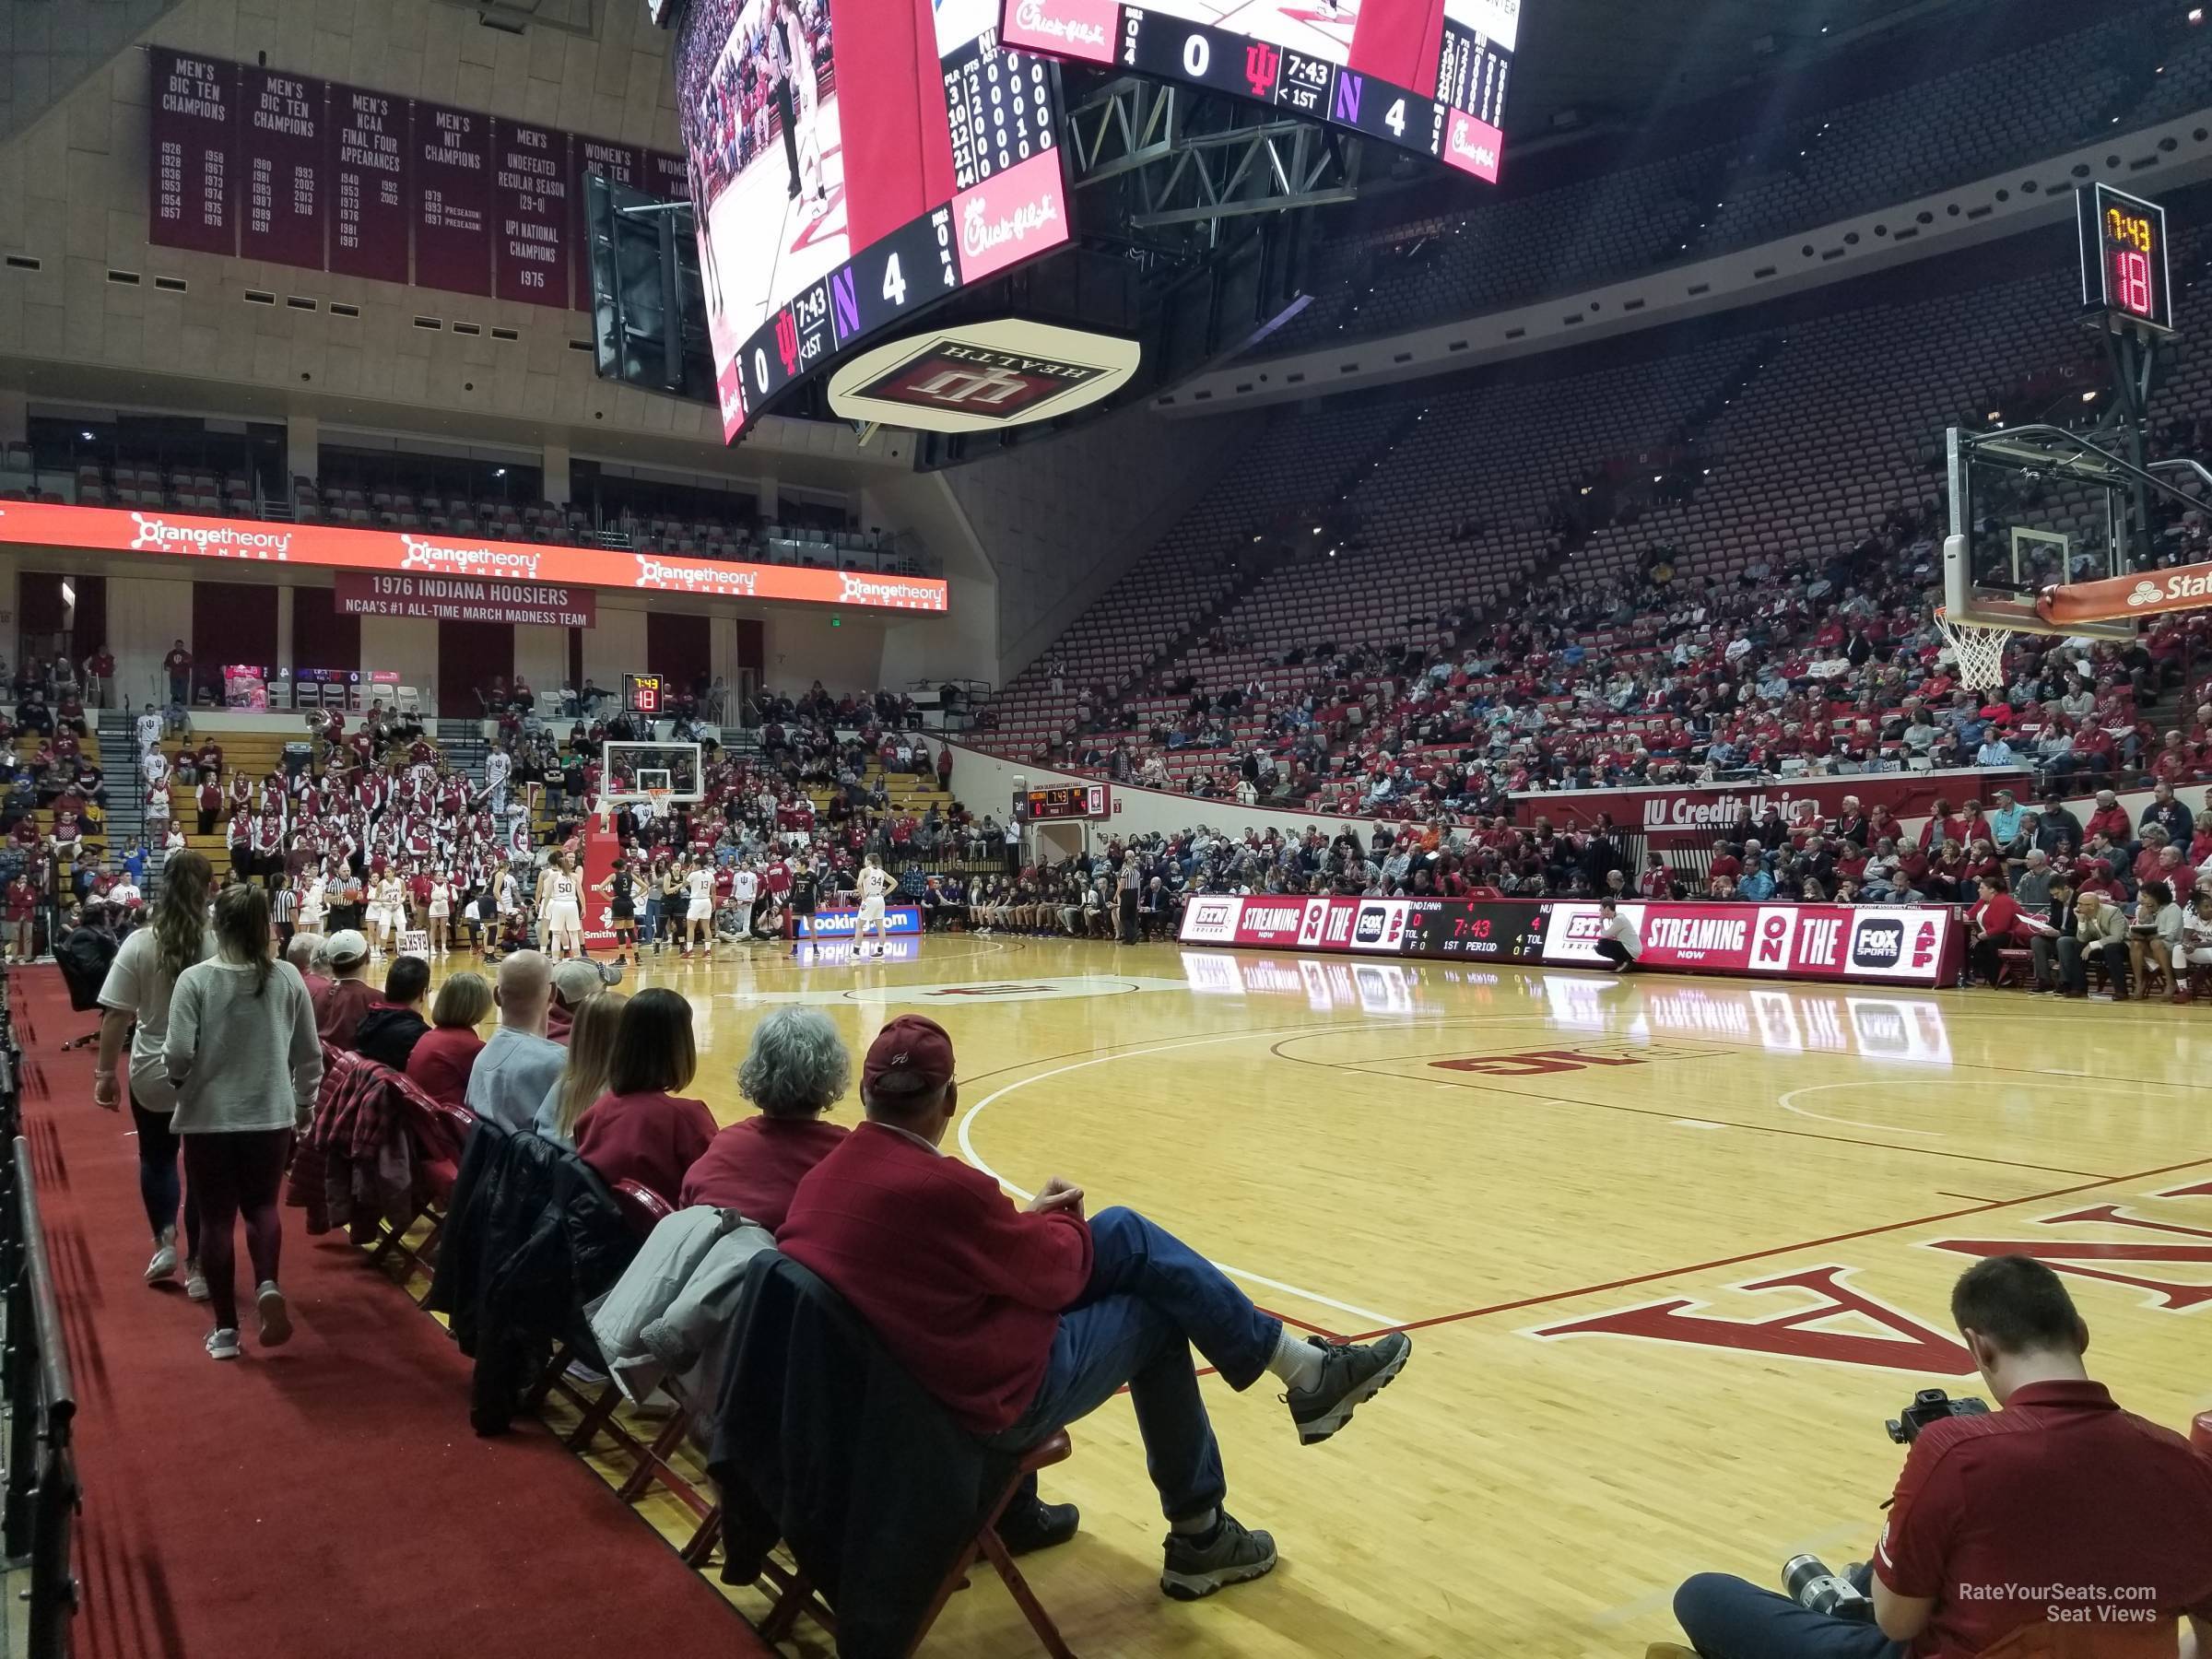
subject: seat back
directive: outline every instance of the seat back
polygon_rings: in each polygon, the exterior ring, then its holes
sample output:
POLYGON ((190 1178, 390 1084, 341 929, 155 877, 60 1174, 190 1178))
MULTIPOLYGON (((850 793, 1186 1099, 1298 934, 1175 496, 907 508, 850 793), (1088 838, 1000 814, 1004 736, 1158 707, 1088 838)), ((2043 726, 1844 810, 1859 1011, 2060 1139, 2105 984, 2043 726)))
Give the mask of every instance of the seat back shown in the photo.
POLYGON ((626 1179, 614 1183, 612 1189, 616 1202, 626 1221, 641 1238, 650 1234, 661 1220, 675 1213, 675 1207, 657 1193, 641 1183, 626 1179))

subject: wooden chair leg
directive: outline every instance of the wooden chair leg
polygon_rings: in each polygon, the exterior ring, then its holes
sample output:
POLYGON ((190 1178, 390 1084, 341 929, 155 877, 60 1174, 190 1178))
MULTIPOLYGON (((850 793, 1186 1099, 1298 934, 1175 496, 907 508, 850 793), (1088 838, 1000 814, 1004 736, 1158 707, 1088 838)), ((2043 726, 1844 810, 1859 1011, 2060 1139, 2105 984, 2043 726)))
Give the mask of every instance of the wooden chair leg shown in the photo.
POLYGON ((1030 1589, 993 1525, 984 1529, 978 1540, 982 1550, 998 1572, 1015 1602, 1026 1618, 1052 1659, 1076 1659, 1053 1619, 1030 1589))

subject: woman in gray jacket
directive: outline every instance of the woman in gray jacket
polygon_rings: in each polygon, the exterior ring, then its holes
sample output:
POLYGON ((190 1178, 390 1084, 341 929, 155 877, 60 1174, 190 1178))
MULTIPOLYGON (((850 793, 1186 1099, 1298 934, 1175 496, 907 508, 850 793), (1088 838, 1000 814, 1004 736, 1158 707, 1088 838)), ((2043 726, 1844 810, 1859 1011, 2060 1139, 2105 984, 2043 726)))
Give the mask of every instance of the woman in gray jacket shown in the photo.
POLYGON ((227 1360, 240 1354, 234 1266, 236 1222, 243 1214, 253 1272, 262 1346, 278 1347, 292 1334, 285 1300, 276 1281, 281 1236, 279 1189, 295 1131, 308 1124, 324 1071, 312 1006, 303 981, 291 964, 273 960, 269 902, 261 888, 243 884, 222 889, 213 906, 218 954, 177 976, 163 1056, 177 1090, 174 1118, 201 1230, 200 1264, 208 1286, 216 1326, 205 1341, 210 1357, 227 1360))

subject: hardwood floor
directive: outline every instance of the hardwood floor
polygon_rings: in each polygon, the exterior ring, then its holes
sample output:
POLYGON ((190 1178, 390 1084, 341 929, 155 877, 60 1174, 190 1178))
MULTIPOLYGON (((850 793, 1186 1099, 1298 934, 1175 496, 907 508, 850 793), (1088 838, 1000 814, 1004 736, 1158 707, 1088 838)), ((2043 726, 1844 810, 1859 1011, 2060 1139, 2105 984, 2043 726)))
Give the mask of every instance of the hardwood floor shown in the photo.
MULTIPOLYGON (((1864 1558, 1900 1459, 1882 1428, 1920 1386, 1981 1391, 1946 1314, 1949 1284, 1979 1254, 2032 1251, 2060 1269, 2093 1330, 2092 1369, 2129 1407, 2180 1428, 2212 1401, 2203 1324, 2212 1300, 2212 1008, 2057 1001, 2008 992, 1937 993, 1457 967, 955 935, 924 941, 911 961, 805 964, 765 946, 708 963, 649 958, 631 982, 670 984, 694 1000, 704 1064, 696 1088, 725 1121, 743 1112, 733 1077, 754 1014, 788 1000, 827 1007, 858 1051, 891 1014, 924 1009, 953 1033, 962 1077, 957 1150, 1019 1191, 1059 1173, 1084 1184, 1091 1206, 1133 1205, 1212 1255, 1263 1305, 1308 1327, 1347 1336, 1406 1325, 1418 1347, 1406 1374, 1327 1444, 1301 1448, 1268 1380, 1241 1397, 1206 1381, 1238 1515, 1276 1534, 1283 1561, 1271 1578, 1187 1606, 1158 1594, 1160 1522, 1124 1400, 1075 1426, 1076 1457, 1048 1477, 1047 1495, 1083 1506, 1082 1535, 1023 1567, 1080 1654, 1622 1655, 1676 1636, 1668 1598, 1684 1575, 1714 1567, 1771 1583, 1791 1553, 1864 1558)), ((987 1571, 953 1602, 924 1652, 993 1659, 1035 1652, 1029 1630, 987 1571)), ((665 1500, 648 1511, 679 1539, 691 1517, 665 1500)))

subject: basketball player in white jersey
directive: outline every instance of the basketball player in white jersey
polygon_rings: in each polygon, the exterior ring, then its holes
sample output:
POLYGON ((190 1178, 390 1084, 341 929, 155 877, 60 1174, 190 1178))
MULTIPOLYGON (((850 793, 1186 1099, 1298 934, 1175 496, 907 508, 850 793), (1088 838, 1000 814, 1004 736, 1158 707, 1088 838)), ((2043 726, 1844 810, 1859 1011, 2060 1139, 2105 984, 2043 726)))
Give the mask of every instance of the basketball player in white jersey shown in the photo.
POLYGON ((581 959, 585 957, 581 910, 582 885, 575 870, 572 857, 566 849, 556 850, 539 879, 538 906, 545 947, 557 960, 572 954, 581 959))
POLYGON ((759 893, 759 877, 748 864, 741 864, 733 874, 731 902, 742 922, 740 937, 749 941, 752 935, 753 918, 759 893))
POLYGON ((682 957, 688 959, 694 941, 699 943, 711 959, 714 947, 713 914, 715 877, 712 865, 702 860, 694 865, 685 879, 688 903, 682 957))
POLYGON ((858 878, 859 911, 854 931, 855 959, 869 954, 879 958, 886 954, 887 927, 886 899, 895 885, 894 878, 881 868, 877 855, 869 853, 858 878), (872 930, 876 946, 871 951, 864 941, 872 930))

